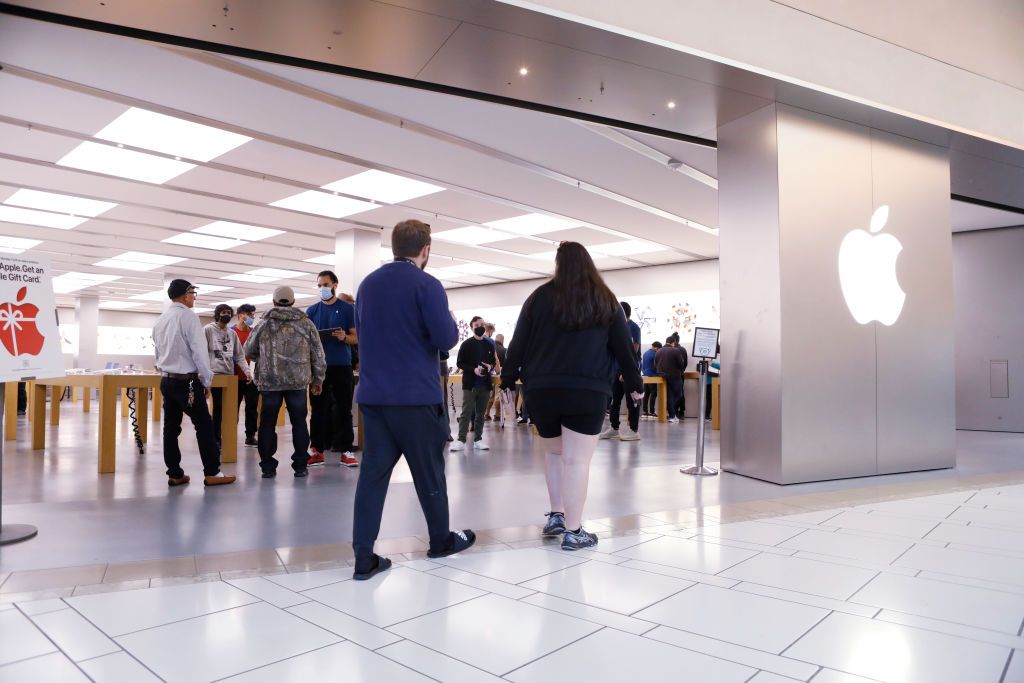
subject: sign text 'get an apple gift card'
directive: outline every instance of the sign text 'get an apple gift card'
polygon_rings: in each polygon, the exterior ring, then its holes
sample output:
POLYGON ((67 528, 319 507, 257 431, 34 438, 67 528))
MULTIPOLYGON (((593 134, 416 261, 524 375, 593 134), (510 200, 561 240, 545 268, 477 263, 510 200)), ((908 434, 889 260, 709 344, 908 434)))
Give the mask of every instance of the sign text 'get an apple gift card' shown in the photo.
POLYGON ((0 381, 15 381, 25 378, 62 376, 64 371, 52 281, 53 274, 48 260, 0 255, 0 381))

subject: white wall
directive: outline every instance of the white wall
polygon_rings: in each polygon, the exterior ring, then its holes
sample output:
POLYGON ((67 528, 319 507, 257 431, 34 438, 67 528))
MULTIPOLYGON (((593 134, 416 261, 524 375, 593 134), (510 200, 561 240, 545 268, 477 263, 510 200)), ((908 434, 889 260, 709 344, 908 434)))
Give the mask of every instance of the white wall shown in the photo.
POLYGON ((956 233, 953 237, 953 249, 956 355, 955 362, 957 427, 961 429, 1024 432, 1024 298, 1024 227, 956 233), (1009 398, 993 398, 990 370, 991 360, 1008 360, 1009 398))

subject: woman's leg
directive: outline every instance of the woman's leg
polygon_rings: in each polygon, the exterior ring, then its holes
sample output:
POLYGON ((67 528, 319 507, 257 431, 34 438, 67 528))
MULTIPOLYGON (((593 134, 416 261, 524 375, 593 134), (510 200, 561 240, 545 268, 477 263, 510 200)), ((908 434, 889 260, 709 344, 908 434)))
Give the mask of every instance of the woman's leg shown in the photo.
POLYGON ((545 450, 546 464, 546 481, 548 489, 550 502, 550 512, 564 512, 563 495, 564 467, 564 460, 562 456, 562 437, 541 439, 545 450))
POLYGON ((581 527, 583 511, 588 491, 590 463, 598 442, 598 435, 585 435, 563 427, 561 439, 561 457, 564 462, 562 485, 562 496, 565 507, 566 529, 574 531, 581 527))

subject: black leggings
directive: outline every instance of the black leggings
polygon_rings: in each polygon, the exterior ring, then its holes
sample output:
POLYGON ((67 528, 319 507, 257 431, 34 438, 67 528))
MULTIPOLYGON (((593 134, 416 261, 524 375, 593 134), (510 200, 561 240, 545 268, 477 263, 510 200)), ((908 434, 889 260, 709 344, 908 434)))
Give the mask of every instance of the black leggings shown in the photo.
POLYGON ((526 392, 525 401, 529 411, 530 418, 542 438, 554 438, 560 436, 564 427, 581 434, 596 435, 601 432, 610 399, 607 393, 595 391, 574 389, 538 389, 526 392))

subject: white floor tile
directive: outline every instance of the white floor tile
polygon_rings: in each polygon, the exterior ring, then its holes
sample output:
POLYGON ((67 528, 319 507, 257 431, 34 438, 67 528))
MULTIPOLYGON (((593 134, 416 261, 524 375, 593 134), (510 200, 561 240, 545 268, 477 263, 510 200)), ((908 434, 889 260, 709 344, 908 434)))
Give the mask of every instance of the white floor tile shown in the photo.
POLYGON ((552 681, 586 681, 596 683, 620 683, 624 681, 666 681, 689 680, 704 683, 738 683, 748 680, 756 670, 750 668, 641 637, 606 629, 524 667, 505 677, 518 683, 548 683, 552 681))
POLYGON ((676 567, 687 570, 711 574, 715 574, 757 555, 753 552, 716 544, 670 537, 666 536, 616 553, 619 556, 637 560, 676 567))
POLYGON ((156 674, 170 683, 195 683, 215 680, 240 673, 338 642, 338 637, 278 608, 265 603, 257 603, 118 637, 117 642, 156 674))
POLYGON ((725 588, 730 588, 740 583, 739 581, 725 579, 715 575, 696 572, 667 565, 635 560, 625 561, 621 566, 661 575, 668 576, 685 580, 725 588))
POLYGON ((750 681, 749 683, 793 683, 796 679, 779 675, 765 671, 759 671, 750 681))
POLYGON ((794 523, 810 525, 828 525, 828 520, 847 510, 843 508, 841 509, 834 509, 808 512, 769 518, 759 520, 768 523, 794 523))
POLYGON ((531 589, 463 571, 450 566, 438 565, 436 569, 429 571, 430 575, 435 576, 466 585, 488 592, 495 593, 516 600, 521 599, 535 592, 531 589))
POLYGON ((28 618, 16 610, 0 611, 0 665, 57 651, 56 647, 39 630, 28 618))
POLYGON ((785 653, 789 656, 849 673, 892 683, 998 683, 1009 653, 1009 649, 914 628, 841 614, 833 613, 785 653))
POLYGON ((400 640, 397 636, 361 620, 317 602, 309 602, 289 609, 288 611, 318 626, 368 649, 374 650, 400 640))
POLYGON ((26 660, 0 667, 0 683, 89 683, 89 679, 68 659, 63 654, 55 653, 26 660))
POLYGON ((633 534, 631 535, 622 536, 611 538, 600 538, 598 545, 594 547, 593 552, 608 554, 615 553, 622 550, 655 540, 658 536, 654 534, 633 534))
POLYGON ((427 683, 431 679, 374 652, 370 652, 351 643, 339 643, 230 678, 226 679, 232 683, 297 683, 327 680, 352 681, 379 681, 383 683, 427 683))
POLYGON ((1016 650, 1013 654, 1011 660, 1004 676, 1003 683, 1024 683, 1024 651, 1016 650))
POLYGON ((52 598, 50 599, 22 602, 15 603, 20 610, 27 616, 33 616, 45 613, 68 608, 68 604, 64 602, 61 598, 52 598))
POLYGON ((71 609, 50 612, 31 617, 35 624, 72 660, 78 661, 116 652, 121 650, 116 644, 78 613, 71 609))
POLYGON ((397 565, 412 569, 419 571, 430 571, 439 567, 444 566, 431 560, 411 560, 413 561, 398 562, 397 565))
POLYGON ((749 593, 833 611, 843 612, 849 614, 871 618, 881 609, 868 606, 805 593, 800 593, 784 589, 750 583, 739 583, 733 590, 749 593))
POLYGON ((910 541, 868 538, 838 533, 809 530, 780 544, 780 547, 819 554, 865 561, 889 564, 911 547, 910 541))
POLYGON ((82 662, 79 665, 95 683, 160 683, 158 678, 131 656, 123 652, 119 652, 82 662))
MULTIPOLYGON (((573 552, 574 558, 614 565, 623 564, 629 559, 605 552, 600 552, 592 550, 578 550, 573 552)), ((560 555, 564 555, 565 551, 562 551, 560 547, 543 547, 544 550, 560 555)))
POLYGON ((1016 648, 1024 650, 1024 638, 1018 636, 941 620, 888 610, 884 610, 875 617, 876 620, 905 625, 946 634, 960 638, 984 642, 1010 649, 1016 648))
POLYGON ((933 580, 946 583, 951 583, 977 587, 1015 595, 1024 595, 1024 585, 1016 585, 983 580, 938 572, 926 571, 920 571, 916 575, 920 578, 933 580))
POLYGON ((877 574, 873 571, 793 557, 781 557, 770 555, 759 555, 722 573, 723 577, 843 600, 847 598, 862 587, 877 574))
POLYGON ((960 491, 952 491, 948 493, 922 496, 917 496, 906 499, 907 502, 920 503, 934 503, 960 505, 969 501, 980 492, 977 490, 962 490, 960 491))
POLYGON ((927 536, 930 539, 959 544, 1012 551, 1024 554, 1024 529, 1017 531, 1006 529, 995 529, 977 525, 963 526, 952 524, 941 524, 927 536))
POLYGON ((393 626, 390 630, 420 644, 498 676, 505 674, 601 628, 594 624, 495 595, 487 595, 476 599, 393 626))
POLYGON ((982 552, 972 552, 942 548, 916 546, 896 562, 897 565, 991 581, 1024 586, 1024 559, 1017 559, 1006 557, 997 558, 982 552))
POLYGON ((523 602, 597 624, 637 635, 642 635, 656 627, 656 624, 577 602, 568 600, 544 593, 537 593, 522 600, 523 602))
POLYGON ((990 508, 961 507, 949 518, 953 520, 967 521, 993 527, 1003 527, 1018 530, 1024 530, 1024 515, 1020 511, 990 508))
POLYGON ((818 670, 817 666, 727 642, 663 626, 644 635, 648 638, 753 668, 765 670, 777 676, 786 676, 788 681, 797 680, 806 681, 818 670))
MULTIPOLYGON (((720 538, 711 536, 703 536, 699 535, 693 537, 693 540, 708 543, 713 543, 729 547, 747 550, 755 552, 762 552, 779 555, 793 555, 796 551, 773 546, 768 546, 731 539, 720 538)), ((798 533, 802 530, 795 527, 788 527, 798 533)))
POLYGON ((429 676, 433 679, 447 683, 499 683, 503 680, 482 670, 428 649, 411 641, 405 640, 381 649, 377 653, 405 666, 429 676))
POLYGON ((665 576, 655 575, 619 566, 588 562, 524 583, 524 587, 588 605, 628 615, 645 608, 693 585, 691 582, 665 576))
POLYGON ((772 524, 759 521, 746 521, 716 525, 711 525, 690 529, 702 536, 707 536, 756 544, 766 546, 774 546, 797 535, 800 531, 789 526, 772 524))
POLYGON ((465 571, 509 583, 516 584, 554 572, 585 561, 568 552, 557 554, 538 548, 528 548, 518 550, 489 553, 479 553, 439 559, 437 562, 465 571))
POLYGON ((959 507, 959 503, 945 503, 921 501, 920 499, 907 499, 905 500, 889 501, 867 504, 853 509, 857 511, 875 510, 901 516, 908 516, 939 521, 948 517, 959 507))
MULTIPOLYGON (((351 581, 330 585, 304 592, 307 596, 317 601, 377 626, 384 627, 483 595, 483 591, 421 572, 400 568, 394 568, 366 581, 351 581)), ((504 553, 485 553, 484 555, 499 555, 504 553)))
POLYGON ((973 587, 882 573, 852 597, 849 601, 898 611, 1016 635, 1024 618, 1024 597, 973 587))
POLYGON ((828 525, 846 529, 851 529, 867 531, 893 536, 899 536, 917 539, 923 538, 935 527, 939 520, 921 519, 875 512, 847 511, 829 520, 828 525))
POLYGON ((228 580, 229 584, 277 607, 286 608, 309 601, 309 598, 286 588, 263 577, 253 577, 251 578, 228 580))
POLYGON ((339 568, 326 570, 292 573, 267 576, 266 579, 291 591, 300 592, 344 581, 351 580, 353 569, 349 568, 339 568))
MULTIPOLYGON (((847 567, 855 567, 875 572, 883 572, 911 576, 917 575, 918 570, 892 564, 876 563, 859 560, 803 551, 799 551, 794 554, 794 558, 808 560, 847 567)), ((846 536, 844 532, 838 532, 841 537, 846 536)))
POLYGON ((830 669, 822 669, 814 679, 814 683, 877 683, 874 679, 870 679, 830 669))
POLYGON ((1024 496, 1005 495, 986 493, 980 493, 972 499, 972 505, 983 505, 987 508, 995 510, 1000 510, 1024 512, 1024 496))
POLYGON ((790 645, 828 614, 827 610, 773 599, 747 593, 702 585, 698 585, 633 615, 639 619, 649 621, 748 647, 777 654, 790 645))
POLYGON ((116 593, 109 593, 67 598, 67 602, 108 635, 116 636, 177 621, 257 602, 257 598, 223 582, 216 581, 116 593))

